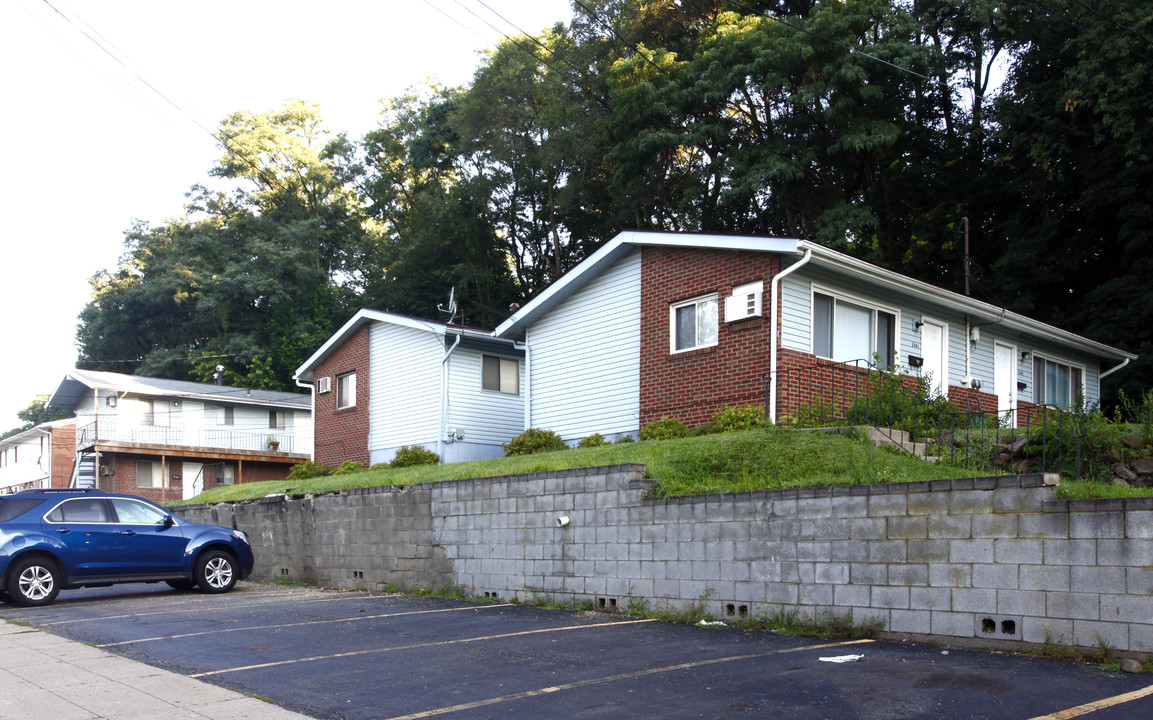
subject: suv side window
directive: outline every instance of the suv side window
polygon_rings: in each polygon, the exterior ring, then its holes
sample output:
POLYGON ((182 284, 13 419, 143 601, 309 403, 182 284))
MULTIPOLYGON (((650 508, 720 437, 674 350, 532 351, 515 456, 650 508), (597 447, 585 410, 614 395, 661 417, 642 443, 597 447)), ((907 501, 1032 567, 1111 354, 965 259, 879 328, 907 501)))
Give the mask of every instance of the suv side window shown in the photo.
POLYGON ((101 498, 79 498, 64 501, 50 512, 46 517, 49 522, 64 523, 111 523, 106 503, 101 498))
POLYGON ((112 498, 111 502, 119 522, 124 524, 143 525, 163 525, 167 517, 167 514, 153 507, 137 501, 123 498, 112 498))

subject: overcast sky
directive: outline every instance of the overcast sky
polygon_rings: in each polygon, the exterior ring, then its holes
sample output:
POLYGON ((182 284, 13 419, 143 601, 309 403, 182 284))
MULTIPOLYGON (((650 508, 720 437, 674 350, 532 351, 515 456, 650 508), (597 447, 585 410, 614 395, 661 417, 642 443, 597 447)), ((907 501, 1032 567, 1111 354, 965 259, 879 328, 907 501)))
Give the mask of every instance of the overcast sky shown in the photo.
POLYGON ((320 103, 329 129, 357 138, 376 126, 381 101, 432 78, 448 86, 467 82, 478 64, 478 53, 518 27, 531 33, 572 17, 568 0, 201 0, 194 3, 149 0, 6 0, 0 3, 1 133, 6 157, 0 173, 0 301, 4 317, 0 357, 0 431, 19 425, 15 414, 40 393, 51 393, 75 360, 76 318, 90 295, 89 277, 100 270, 114 268, 123 248, 123 233, 137 218, 153 223, 181 214, 188 187, 207 179, 207 171, 222 154, 214 139, 201 127, 212 129, 231 111, 271 111, 295 96, 320 103))

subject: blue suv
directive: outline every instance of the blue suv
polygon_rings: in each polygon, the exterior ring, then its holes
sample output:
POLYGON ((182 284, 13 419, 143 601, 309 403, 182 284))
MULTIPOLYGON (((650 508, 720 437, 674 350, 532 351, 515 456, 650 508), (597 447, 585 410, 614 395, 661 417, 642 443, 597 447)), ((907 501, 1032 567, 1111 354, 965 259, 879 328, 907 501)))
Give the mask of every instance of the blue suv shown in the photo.
POLYGON ((106 586, 116 583, 165 581, 175 589, 189 590, 197 586, 205 593, 224 593, 251 573, 255 559, 245 533, 224 527, 189 522, 142 498, 87 489, 30 490, 0 497, 0 599, 30 606, 51 604, 61 589, 106 586))

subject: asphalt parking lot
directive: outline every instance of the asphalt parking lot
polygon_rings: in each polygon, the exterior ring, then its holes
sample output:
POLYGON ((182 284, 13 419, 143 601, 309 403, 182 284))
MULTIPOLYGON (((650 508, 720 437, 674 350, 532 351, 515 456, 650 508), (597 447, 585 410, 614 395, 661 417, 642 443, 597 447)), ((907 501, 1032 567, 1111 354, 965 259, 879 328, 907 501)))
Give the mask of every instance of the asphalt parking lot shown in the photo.
POLYGON ((1153 678, 1018 656, 900 642, 821 641, 727 628, 701 628, 612 615, 538 609, 501 603, 477 604, 433 598, 339 592, 244 582, 231 594, 213 596, 175 592, 162 585, 130 585, 62 593, 56 604, 42 609, 0 605, 0 615, 161 668, 258 697, 317 718, 759 718, 793 718, 815 720, 914 718, 1090 718, 1094 720, 1153 717, 1153 678), (837 663, 821 659, 860 654, 858 661, 837 663))

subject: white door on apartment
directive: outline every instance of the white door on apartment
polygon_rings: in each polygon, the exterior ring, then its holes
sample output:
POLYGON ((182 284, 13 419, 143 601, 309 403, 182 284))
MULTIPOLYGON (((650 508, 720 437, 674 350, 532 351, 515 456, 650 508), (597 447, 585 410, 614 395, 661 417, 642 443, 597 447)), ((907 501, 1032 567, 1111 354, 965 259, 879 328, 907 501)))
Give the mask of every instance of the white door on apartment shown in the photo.
POLYGON ((187 500, 204 490, 203 465, 200 463, 184 462, 182 474, 183 495, 183 499, 187 500))
POLYGON ((922 317, 921 337, 923 359, 922 376, 931 376, 931 388, 935 394, 945 395, 948 387, 948 380, 947 369, 948 365, 947 348, 947 325, 942 322, 922 317))
POLYGON ((998 413, 1008 413, 1010 424, 1015 427, 1016 423, 1015 415, 1017 400, 1016 382, 1017 372, 1017 366, 1016 362, 1017 352, 1015 347, 995 342, 994 373, 994 391, 998 399, 998 413))

